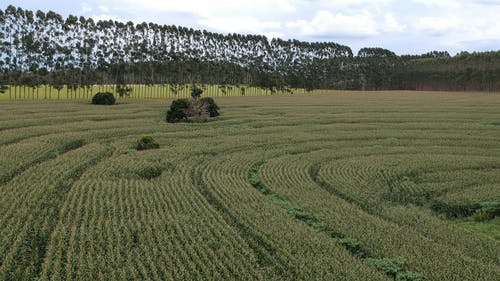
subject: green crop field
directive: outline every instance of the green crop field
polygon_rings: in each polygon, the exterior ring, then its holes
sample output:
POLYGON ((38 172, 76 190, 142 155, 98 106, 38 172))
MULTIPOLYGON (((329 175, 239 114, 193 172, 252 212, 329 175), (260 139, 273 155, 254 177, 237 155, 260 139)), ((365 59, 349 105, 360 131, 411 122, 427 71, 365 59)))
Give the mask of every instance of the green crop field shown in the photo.
POLYGON ((311 94, 272 96, 217 97, 223 115, 208 123, 165 123, 165 114, 171 99, 120 99, 115 106, 95 106, 85 99, 0 101, 0 280, 414 280, 500 280, 500 95, 488 93, 362 92, 334 92, 327 94, 311 94), (134 149, 137 140, 149 134, 160 143, 160 149, 140 151, 134 149))

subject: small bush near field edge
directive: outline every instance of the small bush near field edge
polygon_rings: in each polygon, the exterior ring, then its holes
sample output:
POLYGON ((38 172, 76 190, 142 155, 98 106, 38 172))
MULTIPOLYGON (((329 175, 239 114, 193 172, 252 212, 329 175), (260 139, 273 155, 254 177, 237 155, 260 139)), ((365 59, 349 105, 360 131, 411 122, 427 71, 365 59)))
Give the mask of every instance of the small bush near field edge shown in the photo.
POLYGON ((92 104, 99 105, 114 105, 116 101, 114 96, 112 93, 108 92, 98 92, 92 99, 92 104))

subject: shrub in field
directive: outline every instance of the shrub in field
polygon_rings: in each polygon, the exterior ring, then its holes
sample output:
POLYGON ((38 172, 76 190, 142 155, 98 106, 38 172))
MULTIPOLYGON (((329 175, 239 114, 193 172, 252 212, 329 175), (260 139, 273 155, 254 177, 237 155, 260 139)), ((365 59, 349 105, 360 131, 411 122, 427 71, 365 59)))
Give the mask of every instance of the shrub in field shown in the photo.
POLYGON ((172 101, 170 108, 167 112, 166 121, 170 123, 185 121, 187 118, 186 112, 189 106, 190 102, 188 99, 179 99, 172 101))
POLYGON ((200 100, 201 99, 193 99, 189 101, 189 105, 185 112, 186 113, 187 121, 192 122, 206 122, 210 116, 208 109, 208 105, 200 100))
POLYGON ((159 144, 156 141, 152 136, 145 136, 138 140, 136 147, 137 150, 142 150, 155 149, 159 148, 159 144))
POLYGON ((481 208, 475 211, 475 212, 472 216, 473 219, 477 221, 485 221, 490 220, 495 218, 495 217, 500 215, 500 202, 486 202, 481 204, 481 208))
POLYGON ((218 113, 219 108, 217 104, 215 102, 213 98, 209 97, 205 97, 200 100, 203 104, 205 104, 207 108, 209 116, 211 117, 215 117, 219 116, 219 111, 218 113))
POLYGON ((182 99, 174 100, 171 105, 170 108, 167 112, 166 121, 170 123, 181 122, 204 122, 208 121, 210 117, 214 117, 219 116, 219 108, 213 99, 209 97, 203 98, 199 98, 202 92, 200 88, 193 87, 192 94, 193 99, 182 99))
POLYGON ((201 99, 195 99, 191 100, 188 107, 186 111, 187 120, 191 122, 205 122, 210 120, 208 118, 220 116, 218 111, 219 107, 212 98, 203 98, 201 99))
POLYGON ((92 99, 92 104, 101 105, 111 105, 115 104, 115 98, 113 94, 109 92, 98 92, 92 99))

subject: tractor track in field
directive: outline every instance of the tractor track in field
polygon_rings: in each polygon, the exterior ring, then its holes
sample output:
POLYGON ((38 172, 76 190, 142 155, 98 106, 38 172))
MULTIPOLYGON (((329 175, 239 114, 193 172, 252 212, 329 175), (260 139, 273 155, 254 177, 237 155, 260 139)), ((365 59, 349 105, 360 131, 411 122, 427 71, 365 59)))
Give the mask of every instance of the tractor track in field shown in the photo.
POLYGON ((77 139, 57 149, 49 151, 45 154, 29 162, 6 174, 2 177, 0 177, 0 187, 6 184, 17 176, 21 174, 25 171, 34 166, 42 163, 56 158, 59 156, 82 147, 87 143, 83 140, 77 139))
MULTIPOLYGON (((284 209, 297 220, 302 222, 316 231, 327 235, 353 255, 369 263, 376 260, 382 260, 391 261, 393 260, 383 257, 376 257, 367 250, 362 248, 358 242, 354 239, 347 237, 343 234, 331 228, 312 214, 307 213, 297 205, 284 199, 267 187, 261 180, 258 173, 259 173, 260 167, 266 162, 261 162, 254 165, 248 173, 247 177, 250 184, 261 193, 270 201, 284 209)), ((398 272, 390 272, 376 266, 377 269, 389 275, 396 280, 399 275, 411 275, 415 277, 415 280, 422 280, 418 278, 422 275, 402 269, 398 272)))
POLYGON ((201 171, 197 171, 196 168, 193 168, 191 176, 194 185, 207 202, 218 212, 227 224, 233 228, 252 250, 257 258, 257 261, 260 267, 272 267, 280 274, 290 274, 295 270, 289 267, 286 262, 276 255, 278 251, 270 244, 266 240, 266 239, 241 222, 234 216, 231 213, 216 197, 207 187, 203 181, 201 171))

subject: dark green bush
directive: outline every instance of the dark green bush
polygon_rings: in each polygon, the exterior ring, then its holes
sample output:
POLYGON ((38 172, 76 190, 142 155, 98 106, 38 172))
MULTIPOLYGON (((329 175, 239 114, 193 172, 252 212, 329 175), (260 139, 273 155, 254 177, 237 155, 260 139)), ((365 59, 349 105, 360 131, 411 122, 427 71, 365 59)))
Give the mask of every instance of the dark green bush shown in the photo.
POLYGON ((159 144, 156 142, 152 136, 144 136, 137 142, 136 149, 139 150, 155 149, 159 148, 159 144))
POLYGON ((115 98, 113 94, 109 92, 98 92, 92 99, 92 104, 101 105, 111 105, 115 104, 115 98))
POLYGON ((170 107, 170 108, 167 112, 166 121, 170 123, 178 122, 187 120, 187 116, 186 112, 189 107, 190 101, 187 99, 178 99, 173 101, 170 107))
POLYGON ((219 111, 218 113, 219 108, 217 104, 215 102, 213 98, 209 97, 204 97, 199 101, 203 103, 201 104, 205 104, 208 111, 210 117, 215 117, 219 116, 219 111))

